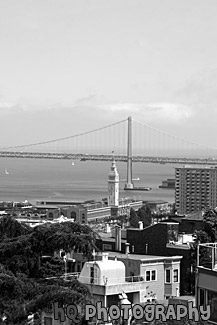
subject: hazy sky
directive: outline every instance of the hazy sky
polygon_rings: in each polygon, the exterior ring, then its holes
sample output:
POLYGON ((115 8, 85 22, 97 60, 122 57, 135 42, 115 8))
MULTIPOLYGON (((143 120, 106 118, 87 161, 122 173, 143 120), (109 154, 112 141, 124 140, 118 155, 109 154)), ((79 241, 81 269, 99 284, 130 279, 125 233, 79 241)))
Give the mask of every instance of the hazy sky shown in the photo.
POLYGON ((112 123, 127 118, 130 114, 135 119, 179 136, 217 148, 216 131, 217 111, 217 0, 211 0, 0 0, 0 136, 2 145, 11 145, 35 142, 71 135, 112 123))

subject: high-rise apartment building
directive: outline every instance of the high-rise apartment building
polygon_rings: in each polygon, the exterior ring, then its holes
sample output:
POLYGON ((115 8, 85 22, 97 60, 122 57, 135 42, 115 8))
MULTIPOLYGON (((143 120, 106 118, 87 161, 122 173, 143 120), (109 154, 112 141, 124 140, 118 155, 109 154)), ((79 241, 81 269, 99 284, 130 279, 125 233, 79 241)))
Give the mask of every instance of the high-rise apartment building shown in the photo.
POLYGON ((204 167, 190 166, 185 166, 181 167, 175 168, 175 202, 176 208, 178 213, 183 214, 187 214, 196 211, 200 211, 204 208, 208 207, 213 208, 217 207, 217 167, 212 167, 208 166, 204 167))

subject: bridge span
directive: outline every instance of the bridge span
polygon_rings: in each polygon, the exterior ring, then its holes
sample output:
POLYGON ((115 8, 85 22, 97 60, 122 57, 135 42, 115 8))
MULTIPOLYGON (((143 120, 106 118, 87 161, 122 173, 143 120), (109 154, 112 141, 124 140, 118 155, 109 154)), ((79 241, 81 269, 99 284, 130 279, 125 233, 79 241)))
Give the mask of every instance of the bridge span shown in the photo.
MULTIPOLYGON (((61 159, 80 160, 84 162, 89 160, 92 161, 109 161, 113 159, 113 155, 91 154, 87 155, 87 154, 59 153, 24 152, 20 152, 0 151, 0 158, 23 158, 46 159, 61 159)), ((156 163, 163 164, 169 163, 178 164, 190 164, 211 165, 217 165, 217 158, 190 158, 164 157, 139 156, 132 156, 132 162, 156 163)), ((128 162, 128 157, 123 155, 115 155, 116 161, 128 162)))

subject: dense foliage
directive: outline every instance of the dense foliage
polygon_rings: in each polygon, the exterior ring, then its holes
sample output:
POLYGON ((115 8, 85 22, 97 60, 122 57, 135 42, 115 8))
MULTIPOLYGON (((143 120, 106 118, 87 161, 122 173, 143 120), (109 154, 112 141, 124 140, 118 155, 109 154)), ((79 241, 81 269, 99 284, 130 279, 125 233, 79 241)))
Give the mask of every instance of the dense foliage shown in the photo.
POLYGON ((64 266, 64 261, 60 258, 52 258, 44 264, 42 258, 43 254, 53 255, 55 251, 62 249, 66 252, 73 250, 78 250, 82 252, 84 256, 91 258, 92 252, 95 247, 95 234, 88 226, 70 222, 56 223, 49 223, 32 228, 24 224, 21 224, 11 217, 4 217, 0 219, 0 264, 0 317, 7 317, 7 324, 21 324, 26 321, 28 314, 42 311, 45 307, 49 307, 51 303, 57 301, 61 304, 70 303, 83 304, 89 297, 89 292, 85 286, 81 284, 76 280, 66 282, 62 279, 58 279, 46 280, 46 277, 53 275, 57 276, 63 274, 64 266))
POLYGON ((140 220, 141 221, 143 222, 143 226, 144 228, 150 225, 151 225, 152 221, 152 217, 151 210, 148 204, 144 204, 137 212, 132 208, 131 207, 130 214, 130 219, 129 217, 130 226, 137 228, 138 228, 138 224, 140 220))
POLYGON ((211 242, 216 242, 217 240, 217 214, 216 210, 214 210, 210 209, 206 211, 203 217, 204 225, 205 225, 204 229, 206 234, 208 235, 210 243, 211 242))

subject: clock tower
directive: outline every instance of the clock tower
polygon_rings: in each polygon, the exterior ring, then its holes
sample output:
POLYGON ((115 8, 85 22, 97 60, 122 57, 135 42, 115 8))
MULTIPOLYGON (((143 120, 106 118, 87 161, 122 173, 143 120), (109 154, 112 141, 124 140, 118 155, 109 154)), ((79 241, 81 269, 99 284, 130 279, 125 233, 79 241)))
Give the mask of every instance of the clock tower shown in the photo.
POLYGON ((113 165, 109 168, 111 169, 108 175, 108 206, 114 207, 118 207, 119 203, 119 175, 117 169, 115 160, 113 155, 112 164, 113 165))

